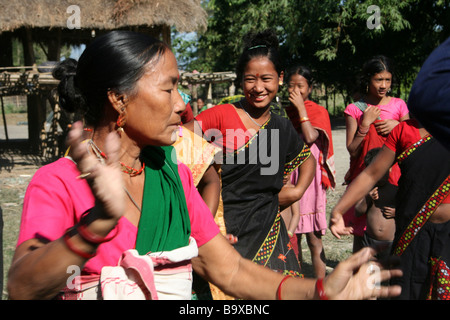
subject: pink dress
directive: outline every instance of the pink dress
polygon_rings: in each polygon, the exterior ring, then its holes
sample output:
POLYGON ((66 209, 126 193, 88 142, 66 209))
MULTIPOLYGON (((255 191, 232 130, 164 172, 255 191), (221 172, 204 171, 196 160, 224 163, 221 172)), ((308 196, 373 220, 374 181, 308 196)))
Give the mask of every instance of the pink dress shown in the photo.
MULTIPOLYGON (((299 223, 295 231, 296 234, 304 234, 312 232, 320 232, 323 236, 325 233, 327 228, 326 211, 326 191, 322 182, 322 172, 319 161, 320 157, 319 158, 320 151, 315 142, 310 147, 310 149, 312 154, 316 160, 316 171, 313 180, 301 199, 297 202, 293 204, 299 206, 300 212, 300 218, 299 223)), ((291 177, 291 182, 296 185, 298 178, 298 170, 295 170, 291 177)))
MULTIPOLYGON (((29 185, 25 196, 20 231, 17 246, 30 238, 39 238, 51 241, 61 238, 65 231, 79 221, 81 215, 94 205, 94 198, 86 181, 76 177, 80 174, 74 162, 68 158, 62 158, 39 169, 35 174, 29 185)), ((191 223, 191 235, 196 241, 199 248, 218 234, 219 230, 209 209, 204 202, 194 185, 191 172, 184 164, 178 162, 178 169, 184 190, 191 223)), ((116 266, 123 252, 134 248, 137 235, 137 227, 123 216, 118 223, 119 232, 111 241, 101 244, 98 249, 96 256, 87 261, 83 270, 83 274, 100 274, 102 266, 116 266)))

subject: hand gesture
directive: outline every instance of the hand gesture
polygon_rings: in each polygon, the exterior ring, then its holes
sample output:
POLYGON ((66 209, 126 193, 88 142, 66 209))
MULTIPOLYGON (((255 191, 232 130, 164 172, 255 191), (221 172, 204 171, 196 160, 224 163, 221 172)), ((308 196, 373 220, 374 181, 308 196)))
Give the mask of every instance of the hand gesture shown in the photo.
POLYGON ((303 111, 305 107, 303 98, 301 94, 295 91, 293 91, 289 93, 289 100, 299 111, 303 111))
POLYGON ((75 122, 68 134, 67 142, 70 148, 72 158, 77 164, 78 170, 81 172, 80 177, 86 179, 96 200, 96 208, 95 212, 100 215, 99 218, 106 219, 117 220, 124 214, 125 208, 125 196, 122 177, 120 169, 119 160, 120 140, 115 132, 110 133, 107 137, 105 143, 105 149, 106 159, 103 165, 93 153, 88 152, 88 145, 83 140, 83 130, 81 122, 75 122))
POLYGON ((381 210, 383 216, 387 219, 391 219, 395 218, 395 213, 396 209, 391 207, 383 207, 381 210))
POLYGON ((365 127, 369 127, 380 115, 381 112, 379 108, 375 106, 368 106, 364 111, 362 120, 361 125, 365 127))
POLYGON ((378 133, 384 136, 388 135, 393 129, 393 128, 399 124, 400 123, 396 120, 392 119, 387 119, 385 120, 376 121, 375 123, 375 126, 378 133))
POLYGON ((402 276, 402 271, 398 269, 388 270, 384 269, 380 263, 373 261, 375 252, 374 249, 366 247, 354 254, 349 258, 339 263, 332 273, 324 279, 324 289, 327 296, 332 299, 342 300, 346 299, 353 300, 365 299, 396 296, 400 294, 401 290, 401 286, 382 286, 380 283, 394 277, 402 276))
POLYGON ((351 227, 346 227, 345 224, 344 220, 342 215, 332 215, 330 221, 330 228, 331 232, 337 239, 341 239, 341 235, 349 235, 353 233, 353 228, 351 227))

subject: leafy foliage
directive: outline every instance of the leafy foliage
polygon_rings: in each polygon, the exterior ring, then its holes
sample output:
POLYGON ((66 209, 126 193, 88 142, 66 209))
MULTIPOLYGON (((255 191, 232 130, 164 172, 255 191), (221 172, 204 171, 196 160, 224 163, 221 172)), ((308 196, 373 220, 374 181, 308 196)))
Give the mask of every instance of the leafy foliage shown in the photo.
POLYGON ((377 54, 384 54, 395 61, 397 83, 394 94, 404 96, 409 89, 421 65, 430 53, 435 48, 450 35, 450 0, 375 0, 371 1, 355 0, 211 0, 202 2, 210 16, 207 31, 199 35, 191 44, 197 49, 185 55, 190 58, 184 67, 205 72, 234 70, 242 45, 242 38, 248 31, 257 31, 269 28, 276 30, 280 40, 280 50, 287 64, 298 61, 313 68, 316 82, 328 88, 325 94, 331 92, 343 94, 345 104, 351 101, 356 78, 365 60, 377 54), (375 21, 378 16, 379 22, 376 27, 371 27, 375 21))

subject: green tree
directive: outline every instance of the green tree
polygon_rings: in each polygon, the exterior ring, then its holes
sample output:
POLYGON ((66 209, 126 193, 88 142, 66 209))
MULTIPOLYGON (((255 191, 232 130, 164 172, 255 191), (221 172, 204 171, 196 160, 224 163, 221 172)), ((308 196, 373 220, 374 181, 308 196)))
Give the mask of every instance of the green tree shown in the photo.
POLYGON ((346 104, 350 102, 358 73, 364 61, 376 54, 384 54, 395 61, 397 84, 395 95, 406 95, 422 63, 431 52, 435 48, 450 35, 450 0, 374 0, 368 1, 350 0, 210 0, 203 3, 209 15, 207 31, 198 35, 195 53, 189 58, 188 68, 206 72, 234 70, 242 45, 241 39, 246 32, 265 29, 269 27, 275 29, 280 39, 280 50, 287 64, 298 61, 312 68, 318 83, 343 96, 346 104), (379 17, 379 22, 374 28, 375 17, 379 17))

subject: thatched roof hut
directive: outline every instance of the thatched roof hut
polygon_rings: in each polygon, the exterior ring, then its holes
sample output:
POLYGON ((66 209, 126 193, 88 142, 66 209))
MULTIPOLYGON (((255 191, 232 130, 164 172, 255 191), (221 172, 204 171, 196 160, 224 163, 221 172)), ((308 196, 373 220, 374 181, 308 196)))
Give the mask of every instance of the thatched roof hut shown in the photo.
POLYGON ((59 28, 68 29, 67 21, 72 12, 67 12, 70 6, 75 5, 80 8, 81 16, 81 29, 87 29, 108 30, 126 27, 157 26, 175 26, 178 31, 183 32, 195 31, 206 27, 206 12, 200 7, 200 0, 80 0, 75 1, 65 0, 24 0, 18 1, 0 0, 0 33, 6 31, 13 31, 21 27, 38 28, 59 28))
MULTIPOLYGON (((19 39, 23 45, 24 62, 25 66, 31 66, 36 63, 33 43, 39 43, 45 52, 48 61, 60 61, 60 50, 62 45, 73 45, 88 44, 93 37, 114 29, 120 29, 131 30, 146 33, 161 39, 170 45, 170 30, 173 25, 179 32, 199 31, 206 29, 207 21, 207 15, 200 5, 200 0, 50 0, 0 0, 0 67, 11 67, 13 63, 12 38, 19 39)), ((41 129, 45 118, 45 103, 46 95, 42 92, 28 96, 29 140, 32 146, 38 146, 41 129)))
MULTIPOLYGON (((49 46, 49 55, 52 47, 59 47, 63 44, 86 44, 92 39, 92 35, 97 35, 113 29, 125 29, 148 33, 161 39, 170 44, 170 29, 173 25, 179 32, 186 32, 204 30, 207 24, 207 14, 200 5, 200 0, 79 0, 75 1, 67 0, 21 0, 17 1, 7 0, 0 0, 0 51, 4 51, 0 55, 6 55, 6 49, 11 37, 21 38, 23 42, 38 41, 49 46)), ((48 60, 53 60, 59 56, 51 56, 48 60)), ((0 56, 0 66, 5 64, 0 56)))

